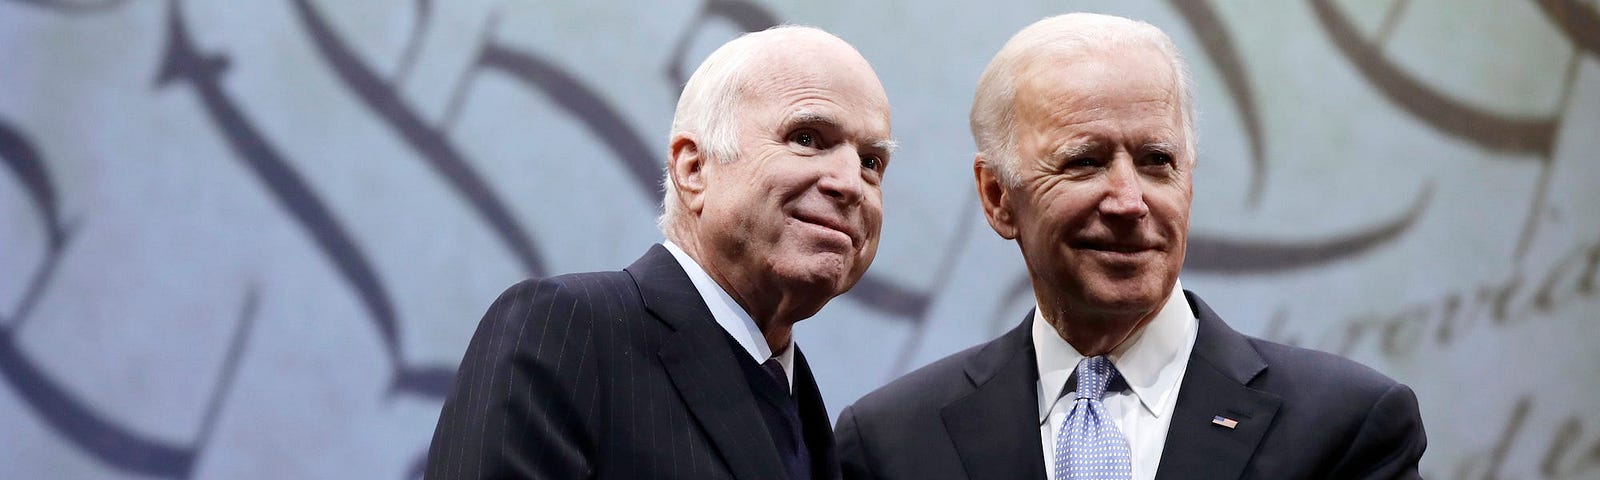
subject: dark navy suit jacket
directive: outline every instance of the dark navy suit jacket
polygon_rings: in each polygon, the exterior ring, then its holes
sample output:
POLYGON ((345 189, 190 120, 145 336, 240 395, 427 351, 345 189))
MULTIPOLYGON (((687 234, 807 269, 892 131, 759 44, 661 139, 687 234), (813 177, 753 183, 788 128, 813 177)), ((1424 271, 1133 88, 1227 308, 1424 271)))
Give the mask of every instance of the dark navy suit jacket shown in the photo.
MULTIPOLYGON (((1155 478, 1160 479, 1362 479, 1418 478, 1417 465, 1427 443, 1414 393, 1406 386, 1360 364, 1334 355, 1255 339, 1233 331, 1197 295, 1184 292, 1198 319, 1198 330, 1155 478), (1212 424, 1217 415, 1239 421, 1234 429, 1212 424)), ((999 338, 935 362, 865 396, 842 412, 835 432, 846 479, 1045 479, 1037 415, 1037 366, 1030 336, 1032 313, 1022 324, 999 338)))
MULTIPOLYGON (((502 294, 489 308, 468 348, 429 447, 427 479, 527 478, 550 479, 782 479, 787 475, 745 373, 734 348, 680 265, 664 247, 657 245, 623 271, 573 274, 519 283, 502 294)), ((804 355, 796 349, 794 387, 816 478, 838 478, 839 472, 827 413, 804 355)))

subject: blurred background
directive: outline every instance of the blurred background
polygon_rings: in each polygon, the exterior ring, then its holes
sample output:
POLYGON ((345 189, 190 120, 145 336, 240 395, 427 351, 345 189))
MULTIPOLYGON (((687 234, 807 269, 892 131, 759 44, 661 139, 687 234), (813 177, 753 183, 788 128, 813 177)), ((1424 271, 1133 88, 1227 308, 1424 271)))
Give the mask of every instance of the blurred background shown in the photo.
POLYGON ((1020 254, 986 226, 973 191, 967 113, 978 74, 1011 33, 1044 16, 1082 9, 1143 19, 1167 31, 1185 53, 1196 81, 1201 151, 1184 282, 1241 332, 1350 356, 1415 387, 1431 442, 1422 466, 1428 478, 1600 479, 1600 213, 1600 6, 1586 0, 1020 1, 751 2, 728 0, 629 2, 287 0, 259 1, 0 0, 0 414, 0 478, 417 478, 452 374, 483 311, 504 288, 525 277, 622 268, 661 238, 653 225, 672 109, 682 82, 707 53, 736 34, 781 23, 815 24, 852 42, 874 65, 890 96, 900 150, 884 184, 885 221, 879 255, 864 281, 797 329, 833 413, 893 377, 1010 329, 1033 304, 1020 254))

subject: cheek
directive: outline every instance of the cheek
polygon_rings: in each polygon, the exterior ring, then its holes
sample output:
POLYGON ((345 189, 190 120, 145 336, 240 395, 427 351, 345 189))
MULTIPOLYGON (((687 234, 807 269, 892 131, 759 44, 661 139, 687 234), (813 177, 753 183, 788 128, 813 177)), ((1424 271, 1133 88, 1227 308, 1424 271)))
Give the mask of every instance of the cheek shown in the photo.
POLYGON ((1042 195, 1029 211, 1023 212, 1040 233, 1051 235, 1081 228, 1091 217, 1096 208, 1095 198, 1082 192, 1068 190, 1052 195, 1042 195))
POLYGON ((1152 214, 1158 216, 1158 221, 1166 228, 1178 229, 1177 234, 1181 235, 1187 230, 1191 196, 1186 189, 1175 188, 1167 191, 1157 191, 1158 195, 1151 195, 1147 200, 1147 204, 1151 210, 1152 214))
POLYGON ((871 203, 863 205, 862 216, 864 225, 867 229, 867 233, 873 238, 876 238, 879 234, 881 227, 883 215, 881 203, 877 203, 876 200, 871 203))

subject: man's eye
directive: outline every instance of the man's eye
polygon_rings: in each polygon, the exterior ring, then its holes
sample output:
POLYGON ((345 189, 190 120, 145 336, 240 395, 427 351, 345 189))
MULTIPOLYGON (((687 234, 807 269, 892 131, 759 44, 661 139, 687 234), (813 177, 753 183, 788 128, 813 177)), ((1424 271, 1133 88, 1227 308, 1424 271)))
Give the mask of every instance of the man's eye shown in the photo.
POLYGON ((1065 162, 1064 167, 1069 169, 1076 168, 1080 168, 1093 167, 1098 165, 1098 160, 1092 157, 1077 157, 1075 158, 1070 158, 1065 162))
POLYGON ((803 130, 790 134, 790 140, 791 142, 804 147, 817 147, 819 142, 815 132, 808 130, 803 130))
POLYGON ((1148 156, 1147 159, 1148 164, 1153 165, 1158 165, 1167 166, 1174 165, 1176 162, 1172 156, 1164 153, 1156 153, 1148 156))
POLYGON ((870 170, 878 170, 883 164, 882 160, 879 157, 870 155, 861 157, 861 164, 863 168, 870 170))

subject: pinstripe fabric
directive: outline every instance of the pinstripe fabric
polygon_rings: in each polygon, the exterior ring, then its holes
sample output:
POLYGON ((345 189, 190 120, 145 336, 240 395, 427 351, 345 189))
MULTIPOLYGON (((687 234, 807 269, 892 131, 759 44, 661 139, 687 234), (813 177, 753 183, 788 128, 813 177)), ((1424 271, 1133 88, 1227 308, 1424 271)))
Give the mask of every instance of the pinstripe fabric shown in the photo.
MULTIPOLYGON (((783 467, 735 354, 683 270, 659 244, 624 271, 573 274, 519 283, 506 291, 490 306, 469 346, 445 404, 430 447, 426 479, 528 478, 551 479, 783 479, 783 467)), ((796 393, 800 398, 808 445, 813 450, 818 479, 839 477, 827 415, 803 354, 796 355, 796 393)))

